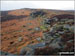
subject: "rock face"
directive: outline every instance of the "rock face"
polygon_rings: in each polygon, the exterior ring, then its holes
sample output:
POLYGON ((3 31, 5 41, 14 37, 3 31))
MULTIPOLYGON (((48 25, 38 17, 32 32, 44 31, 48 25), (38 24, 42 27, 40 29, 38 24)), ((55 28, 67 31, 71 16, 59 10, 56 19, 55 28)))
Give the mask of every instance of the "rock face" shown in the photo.
MULTIPOLYGON (((43 33, 44 35, 43 39, 43 43, 36 44, 29 47, 27 47, 33 49, 33 53, 30 52, 29 55, 35 54, 36 55, 52 55, 50 54, 54 55, 53 54, 57 54, 60 52, 58 51, 63 52, 63 51, 70 52, 68 51, 73 52, 74 51, 73 46, 75 46, 71 43, 75 43, 72 41, 74 41, 73 37, 74 39, 74 30, 72 33, 71 28, 75 25, 73 24, 71 26, 69 23, 72 23, 74 22, 72 21, 68 21, 70 22, 68 23, 69 22, 65 23, 64 22, 63 20, 62 23, 63 23, 62 25, 60 20, 58 24, 58 22, 51 27, 49 31, 43 33), (60 23, 60 24, 59 25, 59 23, 60 23), (66 48, 68 49, 65 49, 66 48), (54 53, 52 53, 52 52, 53 52, 54 53)), ((73 20, 74 19, 67 19, 65 22, 69 20, 73 20)), ((38 38, 36 39, 40 41, 40 38, 38 38)), ((56 18, 51 19, 53 20, 56 18)), ((54 22, 57 20, 53 21, 54 22)), ((46 24, 45 22, 44 25, 46 24)), ((49 19, 49 21, 50 21, 50 20, 49 19)), ((48 21, 47 20, 47 22, 48 22, 48 21)), ((47 23, 47 25, 48 25, 48 24, 47 23)), ((27 49, 27 51, 28 51, 28 50, 27 49)), ((27 55, 27 54, 26 53, 26 55, 27 55)))
POLYGON ((39 16, 42 16, 47 15, 45 14, 47 13, 42 10, 38 11, 36 11, 31 13, 30 16, 33 16, 31 17, 35 18, 39 16))
POLYGON ((58 54, 60 50, 62 52, 64 51, 68 52, 69 51, 74 51, 74 46, 73 48, 74 44, 73 45, 74 41, 74 17, 73 12, 65 11, 56 11, 52 10, 34 9, 33 10, 29 9, 30 10, 26 9, 27 10, 21 9, 23 10, 16 10, 3 13, 5 12, 3 12, 1 16, 1 20, 2 19, 0 26, 1 24, 1 47, 0 45, 1 49, 0 50, 4 52, 7 52, 12 54, 31 55, 45 55, 58 54), (60 13, 57 13, 58 12, 60 13))

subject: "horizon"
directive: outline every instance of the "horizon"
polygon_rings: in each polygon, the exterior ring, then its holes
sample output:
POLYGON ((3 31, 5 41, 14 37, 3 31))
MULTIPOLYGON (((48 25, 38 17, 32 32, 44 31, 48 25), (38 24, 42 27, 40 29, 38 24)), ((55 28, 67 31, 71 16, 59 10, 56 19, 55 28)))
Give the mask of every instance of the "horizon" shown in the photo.
POLYGON ((7 10, 0 10, 3 11, 9 11, 20 10, 25 9, 29 9, 38 10, 36 9, 43 10, 55 10, 59 11, 57 10, 62 11, 75 11, 75 10, 67 10, 55 9, 50 9, 38 8, 20 8, 18 9, 7 10))
POLYGON ((32 9, 45 9, 58 10, 74 10, 74 1, 1 1, 1 11, 7 11, 14 10, 27 8, 32 9))

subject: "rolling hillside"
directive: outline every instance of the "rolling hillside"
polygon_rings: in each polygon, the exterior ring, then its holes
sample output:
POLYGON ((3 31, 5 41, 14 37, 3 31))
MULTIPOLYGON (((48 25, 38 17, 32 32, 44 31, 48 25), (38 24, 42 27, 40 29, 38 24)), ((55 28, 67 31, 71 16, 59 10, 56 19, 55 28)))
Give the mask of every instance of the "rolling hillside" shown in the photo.
MULTIPOLYGON (((1 25, 0 23, 1 27, 1 38, 0 36, 1 40, 1 47, 0 45, 1 49, 0 50, 6 52, 13 54, 20 54, 23 47, 25 47, 29 45, 34 46, 37 44, 42 43, 40 42, 45 42, 45 44, 48 40, 49 42, 47 43, 51 46, 52 46, 51 39, 47 39, 46 37, 48 37, 46 36, 45 35, 45 41, 44 38, 44 33, 46 33, 46 34, 47 35, 47 33, 49 34, 51 34, 49 31, 55 26, 55 27, 60 28, 58 27, 57 26, 58 26, 62 25, 66 27, 65 25, 67 25, 67 24, 71 26, 70 27, 72 27, 74 26, 74 21, 73 23, 74 17, 74 11, 70 11, 56 10, 40 9, 30 9, 26 8, 28 9, 22 9, 7 11, 1 11, 1 17, 0 15, 1 19, 1 25), (66 19, 65 23, 63 23, 64 19, 66 19), (67 21, 71 20, 70 21, 70 22, 67 21), (56 25, 57 23, 57 25, 56 27, 56 25)), ((57 37, 60 37, 61 41, 63 45, 63 46, 67 45, 70 47, 64 47, 62 51, 71 51, 69 50, 73 51, 73 46, 75 46, 71 43, 73 43, 74 39, 73 41, 74 37, 74 32, 71 33, 72 29, 71 31, 69 30, 67 30, 71 32, 69 34, 68 32, 64 34, 63 32, 62 36, 60 33, 60 36, 57 37), (69 38, 67 38, 68 36, 66 35, 71 34, 69 38), (72 42, 68 42, 70 39, 72 42), (70 48, 66 50, 65 48, 70 48), (63 43, 65 42, 66 44, 63 43)), ((41 50, 41 49, 37 49, 36 50, 34 53, 38 55, 41 50)), ((56 33, 62 31, 61 29, 59 30, 55 29, 56 31, 56 33)), ((30 50, 32 49, 27 49, 27 51, 30 50)), ((42 48, 42 49, 45 48, 46 48, 46 47, 48 46, 42 48)), ((54 32, 53 34, 56 35, 54 32)), ((52 47, 48 47, 49 49, 50 48, 52 47)), ((58 39, 57 43, 59 41, 58 39)), ((67 26, 68 28, 69 26, 67 26)), ((65 29, 64 31, 66 31, 65 29)), ((52 35, 49 36, 50 37, 52 35)))

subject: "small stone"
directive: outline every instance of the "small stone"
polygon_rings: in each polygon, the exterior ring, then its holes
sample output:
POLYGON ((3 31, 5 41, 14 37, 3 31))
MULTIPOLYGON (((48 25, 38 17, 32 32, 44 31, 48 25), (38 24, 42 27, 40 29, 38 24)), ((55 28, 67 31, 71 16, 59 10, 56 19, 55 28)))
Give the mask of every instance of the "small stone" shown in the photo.
POLYGON ((18 40, 20 42, 24 39, 21 37, 19 37, 18 40))
POLYGON ((42 39, 39 37, 35 39, 39 40, 37 41, 40 41, 42 39))
POLYGON ((39 31, 40 29, 41 28, 37 27, 33 30, 39 31))

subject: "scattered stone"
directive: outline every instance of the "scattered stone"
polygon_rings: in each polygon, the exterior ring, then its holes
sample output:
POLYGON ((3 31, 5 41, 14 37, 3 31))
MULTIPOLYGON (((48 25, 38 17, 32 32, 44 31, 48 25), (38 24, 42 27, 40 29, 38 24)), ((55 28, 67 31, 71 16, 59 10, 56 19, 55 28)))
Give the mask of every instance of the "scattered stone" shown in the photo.
POLYGON ((56 17, 52 18, 53 20, 58 21, 58 19, 59 18, 56 17))
POLYGON ((39 31, 40 29, 41 28, 38 27, 34 28, 34 30, 39 31))
POLYGON ((30 14, 30 16, 32 16, 34 18, 41 16, 44 16, 46 13, 42 10, 38 11, 35 11, 30 14))
POLYGON ((39 37, 37 38, 35 39, 39 41, 42 39, 39 37))
POLYGON ((18 40, 20 42, 24 39, 21 37, 19 37, 18 40))
POLYGON ((70 26, 69 24, 65 24, 64 27, 64 28, 68 28, 69 30, 70 26))

